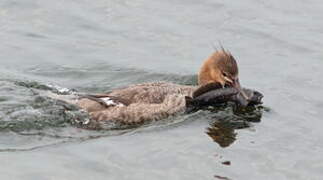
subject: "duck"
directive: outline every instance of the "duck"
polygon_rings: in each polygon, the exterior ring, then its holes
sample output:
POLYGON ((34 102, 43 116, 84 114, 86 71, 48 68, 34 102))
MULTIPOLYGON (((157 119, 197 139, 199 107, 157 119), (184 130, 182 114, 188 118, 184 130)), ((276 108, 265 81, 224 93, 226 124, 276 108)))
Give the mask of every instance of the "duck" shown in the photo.
POLYGON ((260 102, 263 94, 247 89, 242 89, 239 80, 239 74, 237 62, 230 52, 222 48, 213 52, 203 63, 198 74, 198 85, 184 85, 167 82, 153 82, 137 84, 123 88, 115 89, 106 93, 90 95, 81 95, 72 99, 73 100, 60 97, 56 98, 77 106, 88 113, 90 120, 81 124, 88 129, 102 129, 111 128, 111 126, 134 125, 142 124, 147 122, 156 121, 187 112, 189 106, 193 106, 195 109, 202 104, 216 103, 220 101, 227 101, 231 99, 239 100, 243 99, 247 104, 253 102, 260 102), (256 101, 252 96, 257 95, 256 101))

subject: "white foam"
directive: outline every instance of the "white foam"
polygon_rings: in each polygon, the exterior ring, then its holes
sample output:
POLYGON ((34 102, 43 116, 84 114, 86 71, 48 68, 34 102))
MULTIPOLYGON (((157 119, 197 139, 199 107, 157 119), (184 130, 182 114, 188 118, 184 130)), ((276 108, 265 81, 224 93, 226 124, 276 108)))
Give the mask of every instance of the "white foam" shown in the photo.
POLYGON ((59 85, 51 84, 47 84, 48 87, 55 89, 60 93, 65 94, 73 94, 73 90, 63 87, 57 86, 59 85))

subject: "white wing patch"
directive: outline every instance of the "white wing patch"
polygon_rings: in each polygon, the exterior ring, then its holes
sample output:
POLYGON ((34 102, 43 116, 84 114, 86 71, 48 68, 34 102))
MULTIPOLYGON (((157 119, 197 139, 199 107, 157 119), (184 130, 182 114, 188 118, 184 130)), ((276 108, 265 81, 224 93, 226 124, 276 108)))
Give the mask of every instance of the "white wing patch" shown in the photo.
POLYGON ((112 99, 108 97, 103 97, 105 98, 99 98, 102 100, 107 104, 105 105, 112 106, 117 106, 121 107, 125 106, 125 105, 119 102, 116 102, 112 100, 112 99))

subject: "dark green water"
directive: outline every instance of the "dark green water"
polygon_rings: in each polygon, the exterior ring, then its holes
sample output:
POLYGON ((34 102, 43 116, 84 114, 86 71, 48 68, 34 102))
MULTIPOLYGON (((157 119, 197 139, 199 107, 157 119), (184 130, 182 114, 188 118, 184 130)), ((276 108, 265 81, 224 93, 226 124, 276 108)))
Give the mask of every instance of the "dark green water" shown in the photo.
POLYGON ((3 165, 0 169, 0 179, 79 179, 226 179, 238 180, 263 179, 321 179, 323 172, 322 94, 323 58, 322 47, 323 31, 322 16, 323 4, 316 0, 306 1, 260 1, 228 2, 207 0, 199 2, 191 1, 172 1, 122 0, 38 1, 27 0, 23 1, 3 0, 0 5, 0 159, 3 165), (260 108, 238 113, 229 107, 218 110, 210 109, 134 129, 106 131, 91 131, 78 128, 70 123, 72 118, 79 115, 77 110, 67 114, 62 111, 62 107, 54 101, 40 97, 35 89, 47 90, 49 84, 83 92, 100 92, 137 83, 155 81, 169 81, 182 84, 195 84, 195 75, 202 62, 213 50, 212 45, 219 41, 238 59, 241 83, 246 87, 257 89, 265 95, 264 102, 265 109, 260 108))

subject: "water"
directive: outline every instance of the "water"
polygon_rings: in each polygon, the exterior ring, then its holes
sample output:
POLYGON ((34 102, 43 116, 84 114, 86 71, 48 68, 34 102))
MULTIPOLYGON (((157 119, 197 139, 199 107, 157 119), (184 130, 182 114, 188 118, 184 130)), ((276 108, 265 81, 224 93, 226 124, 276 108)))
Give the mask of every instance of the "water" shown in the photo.
POLYGON ((0 85, 0 159, 3 165, 0 171, 0 179, 187 179, 321 179, 323 166, 322 120, 323 56, 322 52, 323 26, 321 22, 323 5, 319 0, 258 1, 252 0, 237 2, 213 0, 195 1, 171 1, 125 0, 33 1, 1 0, 0 7, 0 85), (218 46, 219 42, 233 53, 239 63, 241 83, 246 87, 254 88, 265 94, 264 105, 269 111, 253 111, 252 118, 247 115, 236 117, 230 108, 226 108, 221 111, 204 111, 167 120, 165 123, 151 125, 135 129, 106 131, 90 131, 78 128, 70 123, 69 116, 60 111, 60 106, 49 100, 37 102, 37 93, 21 84, 35 85, 39 88, 46 88, 45 84, 52 84, 82 92, 101 92, 135 83, 162 80, 185 84, 196 83, 195 75, 201 63, 213 50, 212 44, 218 46), (230 165, 222 164, 226 161, 230 161, 230 165), (211 138, 218 137, 218 143, 211 138))

